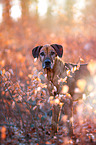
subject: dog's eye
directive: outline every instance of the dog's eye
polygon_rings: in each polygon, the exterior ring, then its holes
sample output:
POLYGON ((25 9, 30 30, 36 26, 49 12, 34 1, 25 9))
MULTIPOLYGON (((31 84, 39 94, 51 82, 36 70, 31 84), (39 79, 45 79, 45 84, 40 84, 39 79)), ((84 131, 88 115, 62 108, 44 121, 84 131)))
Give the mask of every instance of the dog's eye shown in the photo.
POLYGON ((56 53, 52 51, 51 54, 52 55, 54 55, 56 53))
POLYGON ((43 56, 44 56, 44 52, 41 52, 40 55, 43 56))

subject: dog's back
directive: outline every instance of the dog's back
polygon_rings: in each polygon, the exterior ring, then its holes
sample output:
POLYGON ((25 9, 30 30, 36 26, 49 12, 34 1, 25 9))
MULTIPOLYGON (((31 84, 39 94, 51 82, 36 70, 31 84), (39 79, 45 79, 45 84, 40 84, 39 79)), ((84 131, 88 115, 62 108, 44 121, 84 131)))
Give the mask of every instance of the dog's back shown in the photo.
POLYGON ((47 76, 49 81, 49 85, 50 87, 48 88, 49 90, 50 95, 53 95, 51 94, 52 90, 52 85, 54 86, 57 88, 57 92, 55 93, 60 94, 62 91, 62 87, 65 85, 67 85, 69 89, 68 93, 73 97, 73 96, 75 92, 76 88, 80 89, 79 86, 82 85, 81 88, 84 86, 84 87, 81 91, 81 93, 85 93, 88 92, 88 87, 89 83, 92 83, 92 79, 89 71, 87 67, 89 65, 87 64, 79 64, 79 67, 78 64, 66 63, 64 63, 61 59, 57 57, 55 61, 54 68, 52 71, 48 72, 47 76), (61 82, 60 84, 60 79, 65 79, 66 77, 66 79, 63 83, 61 82), (84 84, 83 83, 85 83, 85 87, 84 84), (69 76, 68 74, 69 71, 69 76), (51 86, 50 83, 52 84, 51 86), (75 67, 75 71, 74 69, 75 67))
MULTIPOLYGON (((88 87, 89 83, 91 83, 92 82, 90 73, 87 67, 89 65, 87 64, 81 64, 79 68, 80 69, 78 69, 72 73, 71 72, 71 76, 68 77, 67 84, 69 87, 69 93, 73 96, 75 92, 75 89, 78 88, 81 92, 82 93, 87 93, 88 91, 88 87), (81 88, 83 89, 81 91, 80 88, 81 88), (83 88, 81 87, 85 87, 83 88)), ((76 66, 77 68, 77 65, 71 64, 68 64, 73 66, 71 67, 75 67, 76 66)))

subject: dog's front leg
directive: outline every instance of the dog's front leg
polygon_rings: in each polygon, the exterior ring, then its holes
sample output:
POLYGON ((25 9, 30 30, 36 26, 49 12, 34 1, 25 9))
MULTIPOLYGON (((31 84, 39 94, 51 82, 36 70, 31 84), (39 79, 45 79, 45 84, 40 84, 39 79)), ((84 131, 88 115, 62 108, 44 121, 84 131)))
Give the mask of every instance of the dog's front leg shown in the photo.
POLYGON ((67 135, 71 137, 73 136, 73 130, 72 123, 73 117, 72 119, 73 112, 73 108, 72 99, 67 98, 62 101, 62 102, 64 105, 62 107, 58 104, 54 104, 52 110, 52 135, 56 135, 55 134, 58 130, 58 125, 60 122, 63 123, 64 128, 66 128, 66 131, 64 130, 65 135, 67 135))
POLYGON ((52 135, 53 135, 57 132, 58 128, 59 117, 60 109, 60 105, 58 104, 54 105, 53 104, 52 113, 52 135))
POLYGON ((61 119, 63 122, 67 130, 67 135, 71 137, 73 136, 73 129, 72 125, 73 121, 73 116, 72 118, 73 114, 73 102, 71 96, 66 96, 66 97, 63 101, 64 105, 62 107, 61 115, 61 119))

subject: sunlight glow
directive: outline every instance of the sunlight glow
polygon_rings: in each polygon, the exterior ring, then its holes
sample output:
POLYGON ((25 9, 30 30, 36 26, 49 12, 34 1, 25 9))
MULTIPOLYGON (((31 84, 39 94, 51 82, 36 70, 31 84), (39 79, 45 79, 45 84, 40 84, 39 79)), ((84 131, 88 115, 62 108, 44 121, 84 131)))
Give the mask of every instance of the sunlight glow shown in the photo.
MULTIPOLYGON (((54 16, 60 14, 58 15, 62 15, 63 13, 63 16, 65 12, 64 9, 64 5, 66 1, 67 0, 59 0, 61 1, 56 0, 54 5, 54 1, 53 3, 48 0, 38 0, 37 4, 36 2, 32 2, 32 4, 30 4, 29 9, 30 13, 32 10, 32 13, 38 11, 39 16, 46 16, 48 9, 48 8, 51 4, 52 9, 52 13, 50 13, 54 16)), ((13 19, 17 21, 19 17, 20 18, 22 14, 21 10, 20 1, 20 0, 11 0, 11 4, 10 15, 13 19)), ((76 21, 81 20, 82 16, 82 14, 81 10, 85 8, 86 4, 86 1, 84 0, 76 0, 76 2, 75 2, 73 10, 74 10, 74 18, 76 21)), ((2 22, 3 16, 2 18, 3 8, 3 4, 0 4, 0 22, 2 22)))
POLYGON ((81 10, 85 8, 86 4, 85 6, 85 0, 75 0, 77 1, 75 5, 74 6, 74 19, 77 20, 81 20, 82 14, 81 10))
POLYGON ((2 21, 2 17, 3 9, 2 4, 0 4, 0 24, 2 21))
POLYGON ((11 14, 11 17, 15 20, 19 20, 17 19, 21 17, 21 12, 20 1, 18 0, 12 0, 11 14))
POLYGON ((74 5, 76 9, 80 10, 85 8, 85 0, 77 0, 76 4, 74 5))
POLYGON ((48 6, 48 0, 38 0, 38 12, 40 16, 44 16, 47 12, 48 6))

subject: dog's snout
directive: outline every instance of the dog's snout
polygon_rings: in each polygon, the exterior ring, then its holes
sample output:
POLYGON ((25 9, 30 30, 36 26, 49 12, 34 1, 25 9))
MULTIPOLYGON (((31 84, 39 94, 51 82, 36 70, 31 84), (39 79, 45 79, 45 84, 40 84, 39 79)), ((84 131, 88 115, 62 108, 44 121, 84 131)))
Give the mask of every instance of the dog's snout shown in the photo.
POLYGON ((51 63, 51 61, 49 60, 45 60, 45 63, 48 67, 51 63))
POLYGON ((50 59, 46 59, 44 62, 43 68, 51 68, 51 60, 50 59))

